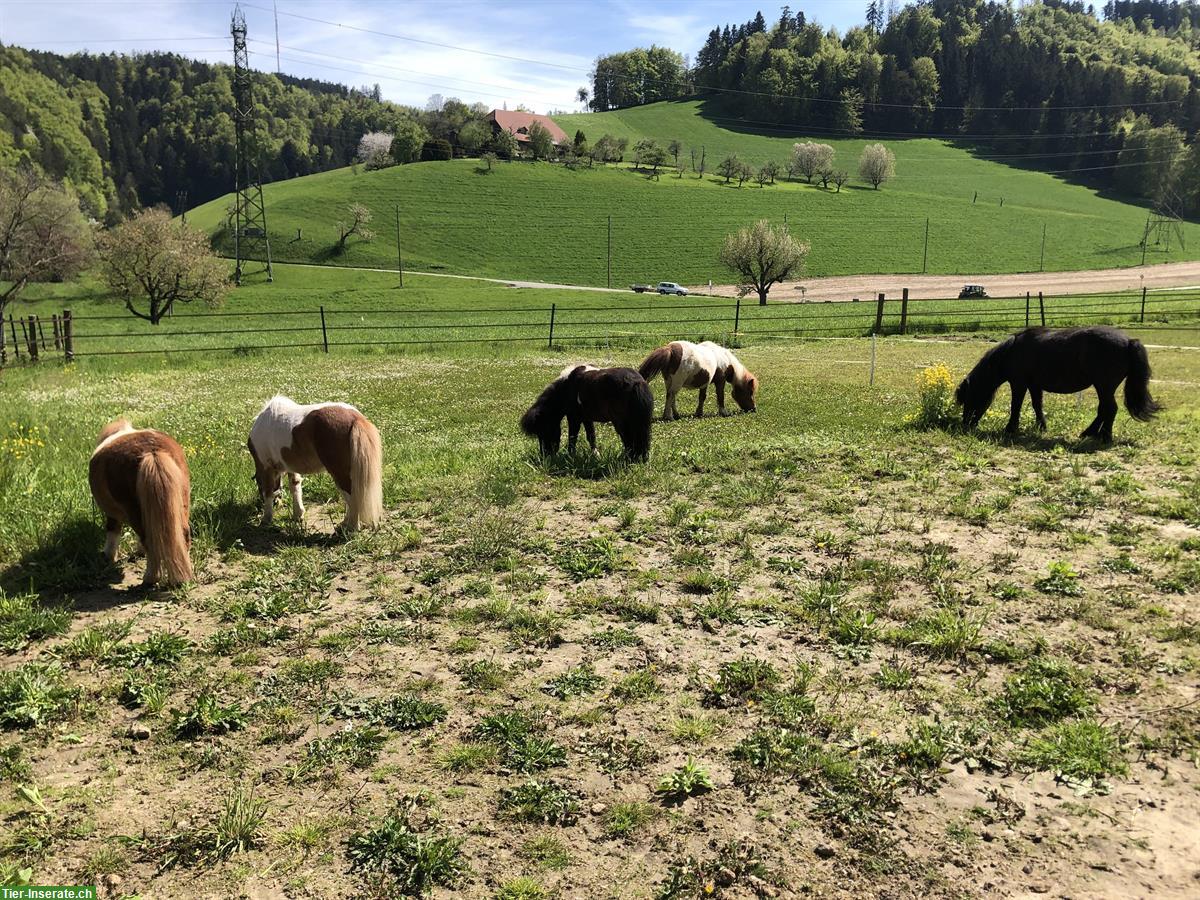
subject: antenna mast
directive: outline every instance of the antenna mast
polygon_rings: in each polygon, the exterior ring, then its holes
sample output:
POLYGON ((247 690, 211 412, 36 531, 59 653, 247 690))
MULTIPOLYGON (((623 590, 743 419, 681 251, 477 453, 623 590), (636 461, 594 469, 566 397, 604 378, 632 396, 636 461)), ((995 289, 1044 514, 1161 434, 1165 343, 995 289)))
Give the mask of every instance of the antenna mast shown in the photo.
POLYGON ((280 51, 279 34, 278 21, 277 2, 273 1, 273 7, 276 49, 277 63, 277 74, 281 74, 280 51))
POLYGON ((240 285, 245 263, 257 255, 264 259, 268 282, 273 281, 273 277, 261 181, 258 176, 257 161, 252 162, 248 133, 252 127, 253 113, 252 85, 246 41, 246 22, 240 6, 235 6, 231 23, 234 51, 234 70, 232 84, 234 103, 235 147, 235 204, 233 221, 235 252, 235 282, 240 285))

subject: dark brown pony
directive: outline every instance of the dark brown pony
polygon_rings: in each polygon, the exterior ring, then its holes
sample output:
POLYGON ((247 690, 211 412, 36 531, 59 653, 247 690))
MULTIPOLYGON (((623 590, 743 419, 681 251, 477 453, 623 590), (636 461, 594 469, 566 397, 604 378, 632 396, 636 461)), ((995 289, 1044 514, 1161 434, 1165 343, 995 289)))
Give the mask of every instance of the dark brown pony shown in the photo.
POLYGON ((956 400, 963 408, 963 425, 969 428, 977 424, 989 407, 999 386, 1008 381, 1012 391, 1011 410, 1006 432, 1016 434, 1025 392, 1029 392, 1039 430, 1047 428, 1042 408, 1043 392, 1075 393, 1094 386, 1099 399, 1097 416, 1080 437, 1095 437, 1105 442, 1112 442, 1112 429, 1118 406, 1114 393, 1123 380, 1125 407, 1136 420, 1148 422, 1161 407, 1152 398, 1148 390, 1151 372, 1147 353, 1142 343, 1109 326, 1056 329, 1030 328, 1013 335, 987 351, 957 389, 956 400))
POLYGON ((649 455, 654 398, 645 379, 633 369, 625 368, 598 369, 591 366, 577 366, 568 368, 545 389, 519 421, 524 434, 538 438, 541 452, 545 455, 555 454, 560 448, 562 419, 568 419, 569 451, 574 452, 581 423, 592 450, 596 450, 595 422, 612 422, 629 459, 644 461, 649 455))
POLYGON ((162 581, 169 585, 178 585, 192 580, 194 576, 189 551, 191 540, 189 521, 190 495, 190 475, 184 452, 173 438, 159 431, 134 429, 128 420, 121 419, 108 424, 101 433, 89 464, 89 483, 97 505, 106 516, 106 539, 104 553, 109 562, 115 562, 123 525, 128 524, 136 533, 146 554, 147 561, 143 584, 152 585, 162 581))

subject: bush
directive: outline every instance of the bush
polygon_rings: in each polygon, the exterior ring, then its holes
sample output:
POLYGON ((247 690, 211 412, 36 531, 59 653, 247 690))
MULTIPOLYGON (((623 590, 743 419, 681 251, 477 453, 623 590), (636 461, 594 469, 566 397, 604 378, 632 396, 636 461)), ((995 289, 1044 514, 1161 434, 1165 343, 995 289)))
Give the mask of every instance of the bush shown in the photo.
POLYGON ((917 384, 919 400, 919 411, 910 419, 917 427, 926 429, 945 428, 952 425, 956 419, 956 406, 954 398, 954 380, 951 371, 945 364, 940 363, 924 369, 917 375, 917 384))
POLYGON ((439 138, 428 140, 424 143, 421 149, 421 161, 444 161, 452 159, 453 155, 453 151, 452 147, 448 141, 444 139, 439 138))

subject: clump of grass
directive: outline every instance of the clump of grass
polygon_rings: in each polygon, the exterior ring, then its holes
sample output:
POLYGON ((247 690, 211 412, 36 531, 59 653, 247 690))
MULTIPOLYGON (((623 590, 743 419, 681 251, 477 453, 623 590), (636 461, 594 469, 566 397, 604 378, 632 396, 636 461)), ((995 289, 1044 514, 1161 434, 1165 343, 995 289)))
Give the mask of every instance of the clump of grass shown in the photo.
POLYGON ((495 714, 485 718, 472 729, 472 736, 475 740, 489 743, 497 748, 505 765, 520 773, 531 773, 563 765, 566 759, 566 751, 551 739, 539 734, 540 726, 521 712, 495 714))
POLYGON ((596 762, 600 769, 609 774, 640 768, 657 758, 658 754, 654 747, 642 740, 611 734, 597 739, 586 739, 577 747, 580 751, 596 762))
POLYGON ((919 771, 935 771, 941 769, 951 754, 953 737, 950 730, 940 722, 919 721, 909 728, 906 739, 896 744, 893 749, 896 759, 907 768, 919 771))
POLYGON ((113 662, 127 668, 169 667, 176 665, 191 648, 191 642, 179 634, 167 632, 160 632, 149 635, 144 641, 131 644, 122 644, 114 648, 109 656, 113 662))
POLYGON ((620 552, 611 537, 600 535, 572 543, 561 549, 555 555, 555 564, 577 582, 610 574, 615 571, 620 561, 620 552))
POLYGON ((703 711, 684 713, 672 720, 670 724, 670 731, 674 740, 680 743, 702 745, 708 742, 724 725, 713 715, 703 711))
POLYGON ((562 841, 552 835, 540 835, 529 839, 519 850, 521 856, 545 869, 554 870, 561 870, 570 865, 571 859, 569 851, 562 841))
POLYGON ((0 729, 23 729, 39 726, 65 717, 78 697, 78 690, 67 683, 60 667, 55 664, 35 664, 26 665, 0 674, 0 729))
POLYGON ((368 826, 353 833, 347 840, 347 856, 352 870, 370 876, 382 876, 387 889, 399 895, 423 896, 436 887, 453 887, 468 873, 468 866, 461 852, 461 840, 444 834, 432 834, 418 830, 412 825, 412 804, 402 804, 368 826))
POLYGON ((247 717, 245 711, 235 702, 224 706, 211 691, 203 690, 192 699, 189 706, 182 709, 173 711, 173 729, 177 737, 188 739, 206 735, 217 735, 239 730, 245 726, 247 717))
POLYGON ((486 691, 496 690, 504 686, 512 675, 508 669, 491 660, 473 660, 464 663, 458 667, 458 673, 464 685, 475 690, 486 691))
POLYGON ((544 887, 537 880, 527 876, 522 876, 504 883, 494 895, 495 900, 548 900, 550 895, 544 887))
POLYGON ((655 789, 655 795, 668 802, 677 802, 686 798, 714 790, 715 786, 707 770, 698 765, 694 759, 689 758, 683 766, 661 780, 655 789))
POLYGON ((70 662, 92 661, 96 663, 103 662, 128 635, 132 625, 127 622, 108 622, 86 628, 65 644, 56 648, 56 654, 60 659, 70 662))
POLYGON ((142 849, 147 857, 157 860, 159 872, 180 866, 211 865, 237 853, 243 853, 260 845, 260 832, 268 807, 265 801, 255 797, 253 790, 238 786, 226 795, 220 811, 210 818, 208 824, 176 832, 160 839, 143 841, 142 849))
POLYGON ((371 722, 400 730, 414 730, 430 727, 443 721, 448 717, 449 711, 443 704, 413 695, 404 695, 376 701, 372 707, 371 722))
POLYGON ((897 661, 893 662, 885 661, 881 665, 874 678, 876 684, 886 690, 900 691, 909 689, 915 681, 916 673, 914 668, 903 664, 897 661))
POLYGON ((726 843, 712 858, 702 860, 690 855, 682 861, 671 865, 665 880, 657 886, 655 897, 661 900, 673 900, 677 898, 717 896, 719 891, 723 894, 725 888, 737 888, 742 885, 756 896, 771 896, 774 892, 765 887, 777 879, 762 861, 756 848, 746 840, 726 843))
POLYGON ((142 708, 153 715, 161 712, 169 695, 169 688, 163 677, 157 674, 137 670, 125 673, 117 699, 125 706, 132 709, 142 708))
POLYGON ((1125 775, 1128 769, 1117 734, 1091 720, 1055 723, 1030 740, 1019 758, 1022 763, 1034 769, 1051 771, 1066 779, 1095 784, 1112 775, 1125 775))
POLYGON ((779 672, 771 663, 747 655, 719 667, 716 677, 705 692, 705 700, 709 705, 728 706, 762 699, 775 690, 781 679, 779 672))
POLYGON ((1044 593, 1062 596, 1080 596, 1083 592, 1079 575, 1068 563, 1060 561, 1051 563, 1048 568, 1048 574, 1035 582, 1035 587, 1044 593))
POLYGON ((661 686, 658 680, 655 666, 651 665, 629 674, 616 683, 612 689, 612 695, 617 698, 629 702, 634 702, 646 700, 661 693, 661 686))
POLYGON ((962 656, 978 644, 984 622, 983 614, 974 614, 956 607, 938 609, 918 619, 899 631, 897 636, 900 643, 922 651, 935 658, 944 659, 962 656))
POLYGON ((290 774, 294 780, 303 780, 320 772, 363 769, 374 764, 387 740, 387 736, 377 728, 359 727, 344 729, 325 737, 313 739, 305 747, 301 761, 294 767, 290 774))
POLYGON ((499 807, 502 814, 515 821, 561 825, 571 825, 577 818, 579 808, 578 797, 568 789, 552 781, 540 781, 532 779, 514 788, 501 789, 499 807))
POLYGON ((66 609, 47 609, 41 604, 37 595, 32 593, 10 596, 0 589, 0 649, 14 651, 22 649, 31 643, 61 634, 66 631, 72 614, 66 609))
POLYGON ((476 771, 488 767, 496 761, 498 754, 498 748, 492 743, 466 742, 451 748, 443 753, 440 759, 440 764, 443 769, 457 773, 466 773, 476 771))
POLYGON ((1078 716, 1093 707, 1094 701, 1081 672, 1057 659, 1035 658, 1028 661, 1020 672, 1006 679, 1003 694, 994 701, 995 708, 1006 721, 1016 726, 1041 726, 1069 717, 1078 716))
POLYGON ((599 648, 608 650, 641 645, 642 639, 630 629, 619 627, 609 627, 602 631, 597 631, 588 636, 588 642, 599 648))
POLYGON ((640 801, 614 803, 605 813, 604 826, 607 835, 614 838, 624 839, 629 837, 657 817, 659 811, 653 805, 640 801))
POLYGON ((561 700, 571 697, 588 695, 594 693, 604 682, 603 677, 596 674, 590 664, 582 664, 554 677, 542 686, 541 690, 551 696, 561 700))

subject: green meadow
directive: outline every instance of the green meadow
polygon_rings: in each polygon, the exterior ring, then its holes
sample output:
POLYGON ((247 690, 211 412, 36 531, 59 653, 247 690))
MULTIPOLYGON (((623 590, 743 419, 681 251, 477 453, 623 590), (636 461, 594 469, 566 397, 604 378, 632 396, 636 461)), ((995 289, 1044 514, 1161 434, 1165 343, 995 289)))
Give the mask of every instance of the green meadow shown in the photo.
MULTIPOLYGON (((896 179, 877 191, 855 179, 839 192, 800 182, 726 184, 714 171, 727 152, 757 164, 769 158, 784 163, 796 139, 826 140, 837 149, 837 164, 854 174, 864 141, 743 130, 730 120, 708 118, 698 103, 681 101, 616 112, 559 117, 566 131, 583 130, 591 141, 606 133, 637 139, 682 140, 689 169, 681 178, 668 168, 654 180, 623 165, 570 170, 556 163, 498 162, 490 173, 478 160, 412 164, 378 171, 343 169, 265 186, 272 251, 278 260, 392 268, 397 260, 396 222, 405 266, 417 270, 601 286, 609 283, 609 222, 611 217, 611 279, 613 286, 670 279, 693 285, 731 280, 716 258, 724 235, 760 217, 786 223, 796 236, 812 244, 806 273, 812 276, 858 273, 985 273, 1118 267, 1139 264, 1147 210, 1025 166, 1030 160, 989 160, 944 140, 916 139, 887 142, 896 155, 896 179), (336 252, 337 224, 352 201, 373 211, 374 241, 352 239, 344 253, 336 252), (699 179, 689 166, 693 147, 707 154, 707 174, 699 179)), ((218 233, 230 202, 227 196, 190 211, 189 222, 218 233)), ((1200 245, 1200 226, 1184 225, 1185 250, 1151 248, 1149 261, 1194 258, 1200 245)))

